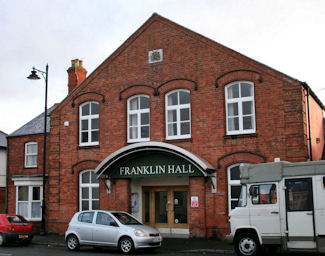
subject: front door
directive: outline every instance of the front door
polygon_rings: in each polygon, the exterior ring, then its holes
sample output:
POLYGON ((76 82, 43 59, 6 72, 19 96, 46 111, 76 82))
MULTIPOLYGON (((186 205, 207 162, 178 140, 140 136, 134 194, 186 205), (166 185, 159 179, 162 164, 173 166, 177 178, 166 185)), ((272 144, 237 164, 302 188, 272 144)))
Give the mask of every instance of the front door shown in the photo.
POLYGON ((316 248, 316 243, 314 237, 314 221, 313 217, 314 213, 312 185, 312 178, 300 178, 296 179, 285 179, 286 193, 286 209, 288 241, 287 244, 288 248, 316 248))
POLYGON ((144 223, 158 228, 170 229, 180 228, 184 229, 188 229, 188 212, 189 196, 187 187, 145 187, 143 190, 143 217, 144 223))

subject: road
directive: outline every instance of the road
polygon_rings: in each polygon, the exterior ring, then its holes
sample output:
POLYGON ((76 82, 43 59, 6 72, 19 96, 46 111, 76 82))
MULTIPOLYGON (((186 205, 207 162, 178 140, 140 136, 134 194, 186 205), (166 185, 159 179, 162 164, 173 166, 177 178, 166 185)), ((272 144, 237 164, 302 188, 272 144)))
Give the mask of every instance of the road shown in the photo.
MULTIPOLYGON (((8 245, 0 247, 0 256, 57 256, 95 256, 122 256, 123 254, 119 253, 117 250, 104 248, 106 249, 96 250, 91 247, 83 247, 77 252, 73 252, 69 251, 66 247, 60 246, 51 246, 32 244, 28 246, 21 245, 8 245)), ((225 254, 206 251, 202 252, 181 252, 165 251, 161 251, 159 248, 156 252, 152 253, 144 251, 138 251, 130 255, 161 256, 194 256, 198 255, 231 256, 235 256, 235 253, 227 253, 225 254)), ((277 256, 315 256, 319 254, 294 253, 285 254, 277 254, 277 256)))
MULTIPOLYGON (((8 245, 0 247, 0 256, 44 256, 42 255, 51 256, 86 256, 116 256, 120 256, 124 255, 113 249, 108 249, 96 250, 91 247, 83 247, 77 252, 70 252, 66 247, 58 246, 50 246, 32 244, 28 246, 18 245, 8 245)), ((158 256, 184 256, 207 255, 216 255, 215 253, 211 253, 201 252, 202 253, 194 252, 189 253, 185 252, 173 252, 161 251, 158 249, 155 253, 151 253, 144 251, 139 251, 132 254, 133 255, 158 256)), ((216 254, 222 256, 232 256, 235 254, 216 254)))

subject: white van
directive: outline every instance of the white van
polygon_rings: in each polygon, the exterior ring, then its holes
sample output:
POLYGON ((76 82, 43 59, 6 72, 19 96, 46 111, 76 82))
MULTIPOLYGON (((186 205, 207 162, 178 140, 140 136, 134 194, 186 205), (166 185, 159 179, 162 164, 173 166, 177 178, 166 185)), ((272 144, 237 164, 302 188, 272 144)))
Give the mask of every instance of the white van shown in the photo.
POLYGON ((234 248, 237 255, 243 255, 248 256, 260 254, 262 246, 268 248, 272 253, 278 250, 285 251, 298 251, 325 252, 325 161, 316 161, 314 162, 301 162, 297 163, 283 162, 277 162, 261 164, 242 164, 240 168, 241 172, 240 179, 242 186, 238 206, 230 214, 229 220, 230 228, 230 234, 225 238, 230 242, 234 244, 234 248))

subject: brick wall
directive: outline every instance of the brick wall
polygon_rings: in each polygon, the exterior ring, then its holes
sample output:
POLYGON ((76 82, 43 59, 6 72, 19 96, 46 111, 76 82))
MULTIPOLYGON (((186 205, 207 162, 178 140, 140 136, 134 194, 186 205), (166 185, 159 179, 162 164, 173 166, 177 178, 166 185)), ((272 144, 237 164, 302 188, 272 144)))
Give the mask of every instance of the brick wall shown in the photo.
MULTIPOLYGON (((209 181, 202 178, 190 178, 190 195, 199 195, 200 205, 197 209, 191 209, 190 218, 190 231, 193 236, 204 236, 223 235, 228 232, 227 217, 228 211, 227 194, 227 167, 233 164, 243 162, 257 163, 273 161, 276 156, 282 160, 297 161, 307 160, 308 156, 305 123, 305 108, 302 88, 297 81, 231 50, 158 16, 154 15, 83 82, 51 113, 51 134, 49 140, 49 161, 48 208, 49 230, 63 233, 72 215, 78 210, 79 186, 79 172, 85 169, 93 169, 110 154, 127 145, 127 98, 137 94, 147 94, 150 98, 150 140, 170 143, 188 150, 202 157, 215 167, 217 174, 217 193, 213 194, 210 190, 209 181), (256 134, 231 136, 226 136, 225 97, 225 86, 231 82, 240 80, 254 82, 256 129, 256 134), (165 94, 175 89, 186 89, 190 91, 191 99, 191 139, 166 141, 165 122, 165 94), (79 147, 79 106, 86 101, 97 101, 99 105, 99 146, 79 147), (148 64, 148 50, 163 49, 163 63, 148 64), (69 126, 64 126, 65 121, 69 121, 69 126)), ((100 205, 102 209, 113 209, 130 210, 130 188, 127 180, 116 180, 111 194, 107 194, 103 181, 100 181, 100 205)), ((21 172, 31 173, 22 168, 23 141, 31 138, 10 138, 10 173, 21 172)), ((313 104, 313 123, 317 126, 321 110, 317 104, 313 104)), ((9 187, 10 209, 14 209, 14 193, 12 182, 9 187)))

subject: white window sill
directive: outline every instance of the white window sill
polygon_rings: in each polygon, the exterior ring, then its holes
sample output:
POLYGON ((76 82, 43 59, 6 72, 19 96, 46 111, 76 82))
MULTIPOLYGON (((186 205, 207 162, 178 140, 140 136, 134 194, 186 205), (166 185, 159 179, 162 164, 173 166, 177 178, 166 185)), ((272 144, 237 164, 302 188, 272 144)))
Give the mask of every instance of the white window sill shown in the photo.
POLYGON ((145 138, 143 139, 128 139, 127 142, 128 143, 145 142, 150 141, 150 138, 145 138))
POLYGON ((172 136, 166 137, 166 140, 176 140, 183 139, 187 139, 191 138, 191 135, 184 135, 182 136, 172 136))

